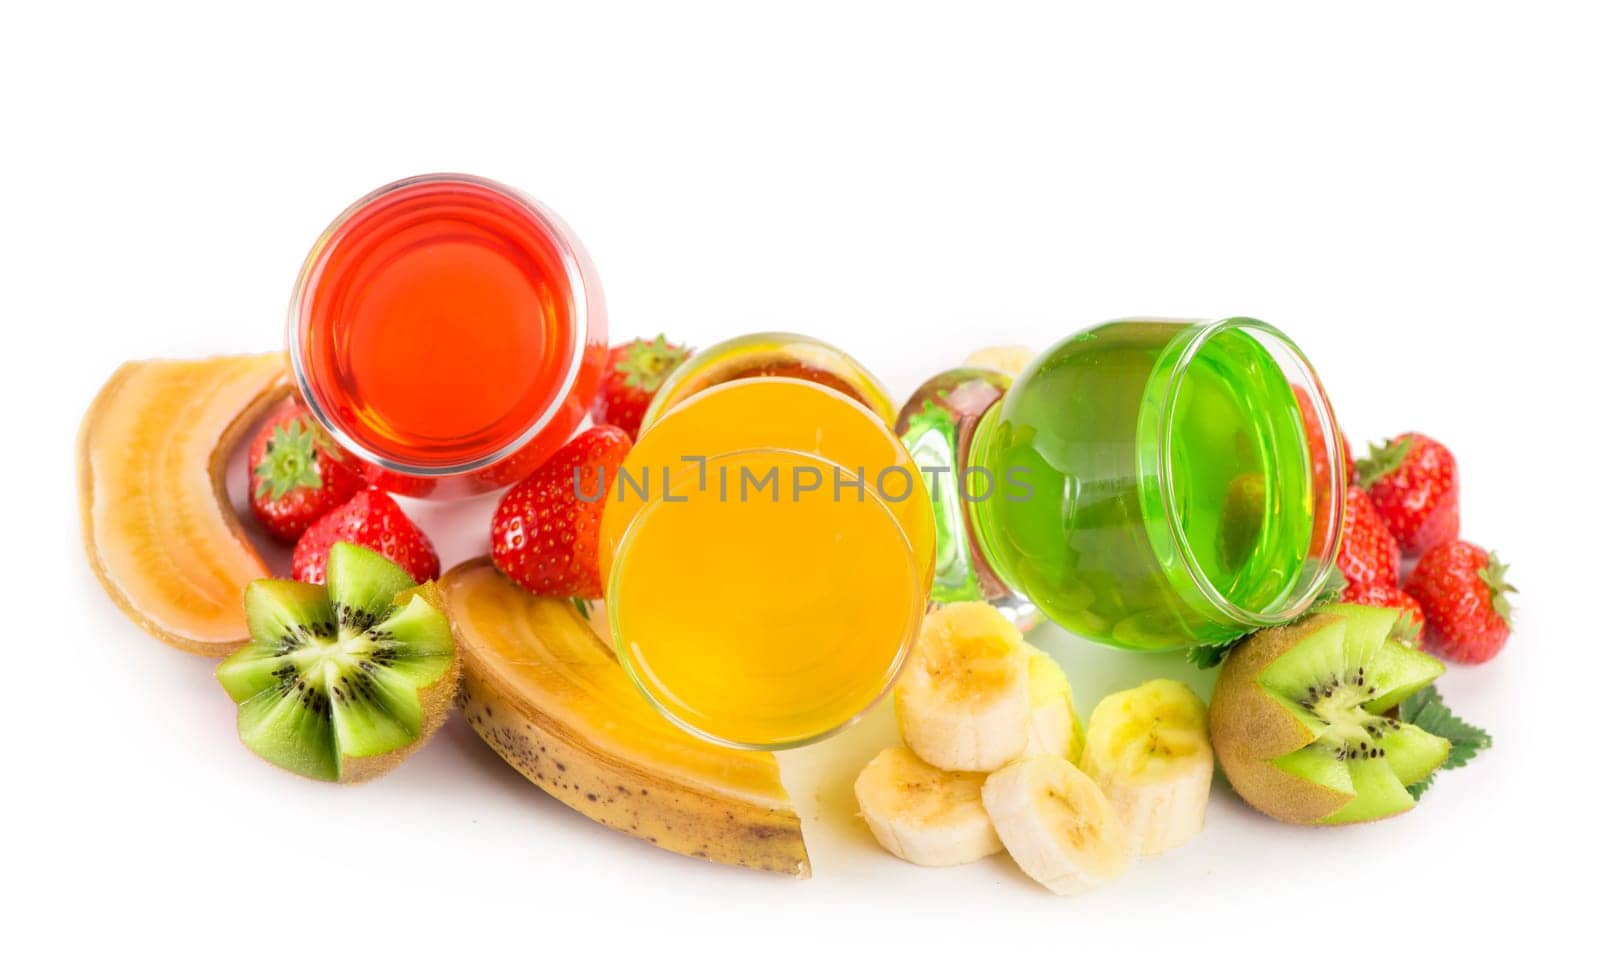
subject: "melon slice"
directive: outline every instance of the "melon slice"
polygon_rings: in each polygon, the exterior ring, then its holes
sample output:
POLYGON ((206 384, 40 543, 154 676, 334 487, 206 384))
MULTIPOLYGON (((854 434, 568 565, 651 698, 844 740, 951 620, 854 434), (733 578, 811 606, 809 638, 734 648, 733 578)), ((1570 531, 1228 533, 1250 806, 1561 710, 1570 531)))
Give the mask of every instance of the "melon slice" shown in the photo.
POLYGON ((810 876, 810 867, 798 820, 771 754, 729 749, 697 739, 663 719, 635 688, 612 651, 570 601, 530 595, 511 583, 484 558, 453 568, 439 583, 463 664, 460 706, 471 728, 508 763, 550 795, 596 822, 683 855, 801 877, 810 876))
POLYGON ((243 602, 244 586, 271 573, 246 537, 224 489, 230 451, 266 410, 290 392, 285 357, 279 353, 190 360, 156 360, 126 363, 113 374, 86 412, 79 434, 78 481, 84 542, 89 564, 114 602, 142 629, 177 648, 208 656, 223 656, 248 641, 243 602))

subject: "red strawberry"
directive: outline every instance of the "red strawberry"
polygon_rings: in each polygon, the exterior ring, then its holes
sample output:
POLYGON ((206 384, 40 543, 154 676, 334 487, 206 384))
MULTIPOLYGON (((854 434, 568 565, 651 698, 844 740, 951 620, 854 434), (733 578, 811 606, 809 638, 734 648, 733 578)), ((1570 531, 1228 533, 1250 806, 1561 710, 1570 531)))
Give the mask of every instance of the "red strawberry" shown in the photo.
POLYGON ((1463 663, 1482 663, 1494 657, 1504 645, 1511 630, 1511 608, 1508 595, 1517 590, 1505 581, 1506 567, 1495 554, 1465 541, 1452 541, 1434 546, 1422 556, 1405 583, 1405 590, 1417 599, 1426 617, 1423 644, 1444 657, 1463 663))
POLYGON ((272 536, 293 543, 311 523, 350 498, 365 485, 354 471, 339 459, 333 444, 304 407, 296 403, 275 414, 259 428, 248 452, 250 474, 252 511, 272 536))
MULTIPOLYGON (((1315 488, 1324 489, 1329 469, 1329 459, 1326 449, 1325 434, 1317 416, 1309 394, 1304 388, 1297 385, 1292 387, 1304 426, 1311 458, 1315 488)), ((1348 436, 1340 429, 1340 435, 1344 470, 1347 481, 1354 478, 1355 466, 1348 436)))
POLYGON ((1378 515, 1366 493, 1357 485, 1346 489, 1344 521, 1336 564, 1344 576, 1347 584, 1342 596, 1347 599, 1373 586, 1397 586, 1400 554, 1396 542, 1378 515))
POLYGON ((1426 618, 1419 602, 1412 596, 1395 585, 1383 584, 1374 584, 1352 593, 1347 591, 1343 601, 1369 606, 1395 608, 1402 610, 1401 620, 1396 627, 1402 637, 1408 644, 1415 645, 1426 625, 1426 618))
POLYGON ((377 490, 367 490, 358 493, 343 505, 333 510, 311 525, 297 543, 292 556, 292 574, 294 579, 315 584, 324 584, 328 551, 334 542, 347 542, 377 551, 403 568, 416 581, 423 582, 437 578, 440 571, 439 559, 429 539, 405 514, 388 494, 377 490))
POLYGON ((651 400, 665 379, 691 353, 687 348, 668 343, 662 334, 652 340, 637 339, 611 347, 607 361, 605 375, 591 408, 593 420, 597 425, 610 425, 620 428, 632 439, 637 439, 640 424, 651 400))
POLYGON ((1376 509, 1407 556, 1418 555, 1441 543, 1453 541, 1459 533, 1459 495, 1455 459, 1448 449, 1433 439, 1417 433, 1405 433, 1380 446, 1372 445, 1368 456, 1357 463, 1358 481, 1368 492, 1376 509))
POLYGON ((614 485, 621 462, 632 447, 632 441, 622 429, 609 425, 592 428, 571 440, 538 469, 508 491, 496 508, 491 527, 491 552, 495 565, 522 588, 540 595, 597 599, 603 594, 598 555, 600 521, 607 493, 614 485))

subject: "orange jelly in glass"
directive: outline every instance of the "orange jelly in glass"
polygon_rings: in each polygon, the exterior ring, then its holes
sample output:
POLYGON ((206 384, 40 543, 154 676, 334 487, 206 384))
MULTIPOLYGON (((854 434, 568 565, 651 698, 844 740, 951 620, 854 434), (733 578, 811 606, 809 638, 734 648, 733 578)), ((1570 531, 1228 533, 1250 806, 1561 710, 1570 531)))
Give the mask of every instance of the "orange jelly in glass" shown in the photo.
POLYGON ((289 314, 289 349, 297 383, 308 408, 373 483, 401 494, 444 498, 485 492, 521 479, 561 446, 582 420, 596 391, 606 352, 605 306, 593 268, 573 233, 547 209, 514 189, 479 177, 441 173, 391 183, 356 202, 331 224, 313 248, 299 276, 289 314))

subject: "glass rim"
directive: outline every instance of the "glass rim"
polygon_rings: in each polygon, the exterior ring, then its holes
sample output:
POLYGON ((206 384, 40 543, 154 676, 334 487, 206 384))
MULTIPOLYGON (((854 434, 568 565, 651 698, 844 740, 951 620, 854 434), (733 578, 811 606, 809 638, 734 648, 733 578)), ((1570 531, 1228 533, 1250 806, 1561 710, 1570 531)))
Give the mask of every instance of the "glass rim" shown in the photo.
MULTIPOLYGON (((612 648, 633 686, 657 713, 677 728, 705 742, 741 751, 774 752, 812 745, 829 738, 856 724, 884 700, 897 682, 916 643, 928 605, 927 588, 916 562, 916 551, 895 513, 873 489, 863 486, 863 502, 872 502, 890 522, 915 589, 908 618, 909 628, 902 639, 881 687, 862 707, 840 723, 804 736, 776 742, 746 742, 723 737, 698 727, 682 717, 653 693, 627 649, 619 619, 621 604, 612 598, 619 595, 625 554, 655 509, 670 501, 658 497, 645 505, 630 521, 618 541, 605 590, 605 604, 612 648)), ((800 450, 775 447, 749 447, 713 454, 705 458, 706 468, 717 462, 759 454, 791 458, 826 467, 844 468, 826 457, 800 450)))
POLYGON ((556 417, 576 383, 582 367, 594 299, 589 288, 595 282, 587 255, 571 230, 557 215, 524 192, 489 178, 464 173, 430 173, 403 178, 378 187, 347 206, 322 232, 308 253, 297 276, 288 309, 286 330, 290 365, 295 386, 309 412, 343 450, 361 460, 401 476, 425 478, 451 477, 485 469, 505 460, 533 441, 556 417), (321 276, 321 266, 336 234, 355 216, 384 197, 419 186, 451 184, 478 187, 507 199, 532 220, 551 243, 560 260, 571 304, 574 327, 571 353, 566 357, 563 381, 531 425, 510 442, 485 455, 461 462, 427 466, 400 462, 365 446, 334 421, 313 390, 302 341, 312 294, 321 276))
POLYGON ((763 349, 778 357, 794 349, 814 351, 830 359, 826 371, 861 388, 864 399, 848 396, 877 418, 893 426, 895 409, 889 391, 872 371, 850 354, 831 343, 802 333, 780 330, 769 330, 742 334, 720 340, 696 351, 668 375, 651 399, 641 420, 641 432, 698 394, 739 380, 759 377, 736 377, 712 383, 688 394, 678 395, 683 383, 704 373, 704 365, 746 348, 763 349))
POLYGON ((1178 553, 1188 578, 1215 611, 1253 629, 1282 625, 1305 614, 1325 590, 1335 567, 1343 521, 1346 480, 1342 467, 1344 460, 1343 438, 1324 388, 1308 358, 1288 336, 1270 324, 1244 316, 1204 323, 1188 340, 1172 369, 1161 405, 1158 423, 1156 478, 1167 532, 1178 553), (1240 329, 1268 339, 1285 350, 1295 369, 1283 372, 1302 379, 1318 423, 1322 426, 1324 450, 1330 464, 1328 493, 1331 503, 1322 553, 1306 556, 1319 565, 1311 578, 1302 580, 1291 593, 1274 601, 1266 611, 1245 609, 1223 595, 1203 568, 1179 520, 1173 476, 1174 414, 1178 392, 1198 354, 1215 335, 1240 329))

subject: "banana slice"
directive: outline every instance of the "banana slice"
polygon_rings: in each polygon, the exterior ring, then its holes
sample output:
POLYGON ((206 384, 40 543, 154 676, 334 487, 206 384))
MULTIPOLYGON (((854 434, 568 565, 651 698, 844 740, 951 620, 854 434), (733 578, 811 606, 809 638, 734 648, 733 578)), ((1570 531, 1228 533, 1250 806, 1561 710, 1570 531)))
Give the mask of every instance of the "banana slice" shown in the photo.
POLYGON ((1026 753, 1062 756, 1077 764, 1083 751, 1085 732, 1074 705, 1071 687, 1065 672, 1052 656, 1041 649, 1028 644, 1029 708, 1026 753))
POLYGON ((1022 754, 1028 745, 1029 691, 1028 649, 1016 628, 992 607, 979 601, 947 605, 926 617, 919 641, 896 688, 895 703, 902 736, 907 746, 928 764, 949 771, 991 771, 1022 754))
POLYGON ((1104 698, 1091 713, 1081 767, 1099 785, 1122 819, 1131 854, 1149 856, 1172 850, 1188 841, 1203 828, 1214 763, 1208 737, 1205 705, 1185 684, 1162 678, 1104 698))
POLYGON ((899 858, 923 866, 947 866, 969 863, 999 852, 1003 848, 983 806, 981 796, 984 775, 977 773, 947 772, 928 765, 903 746, 883 749, 862 771, 855 782, 855 794, 864 819, 880 846, 899 858))
POLYGON ((1027 346, 1010 345, 1008 346, 992 346, 979 349, 968 356, 961 366, 994 369, 1014 377, 1020 374, 1034 358, 1034 351, 1027 346))
POLYGON ((1101 884, 1119 875, 1129 864, 1127 844, 1118 815, 1097 785, 1063 757, 1037 755, 1017 760, 989 776, 982 789, 982 802, 1005 848, 1025 873, 1058 895, 1073 894, 1101 884))

